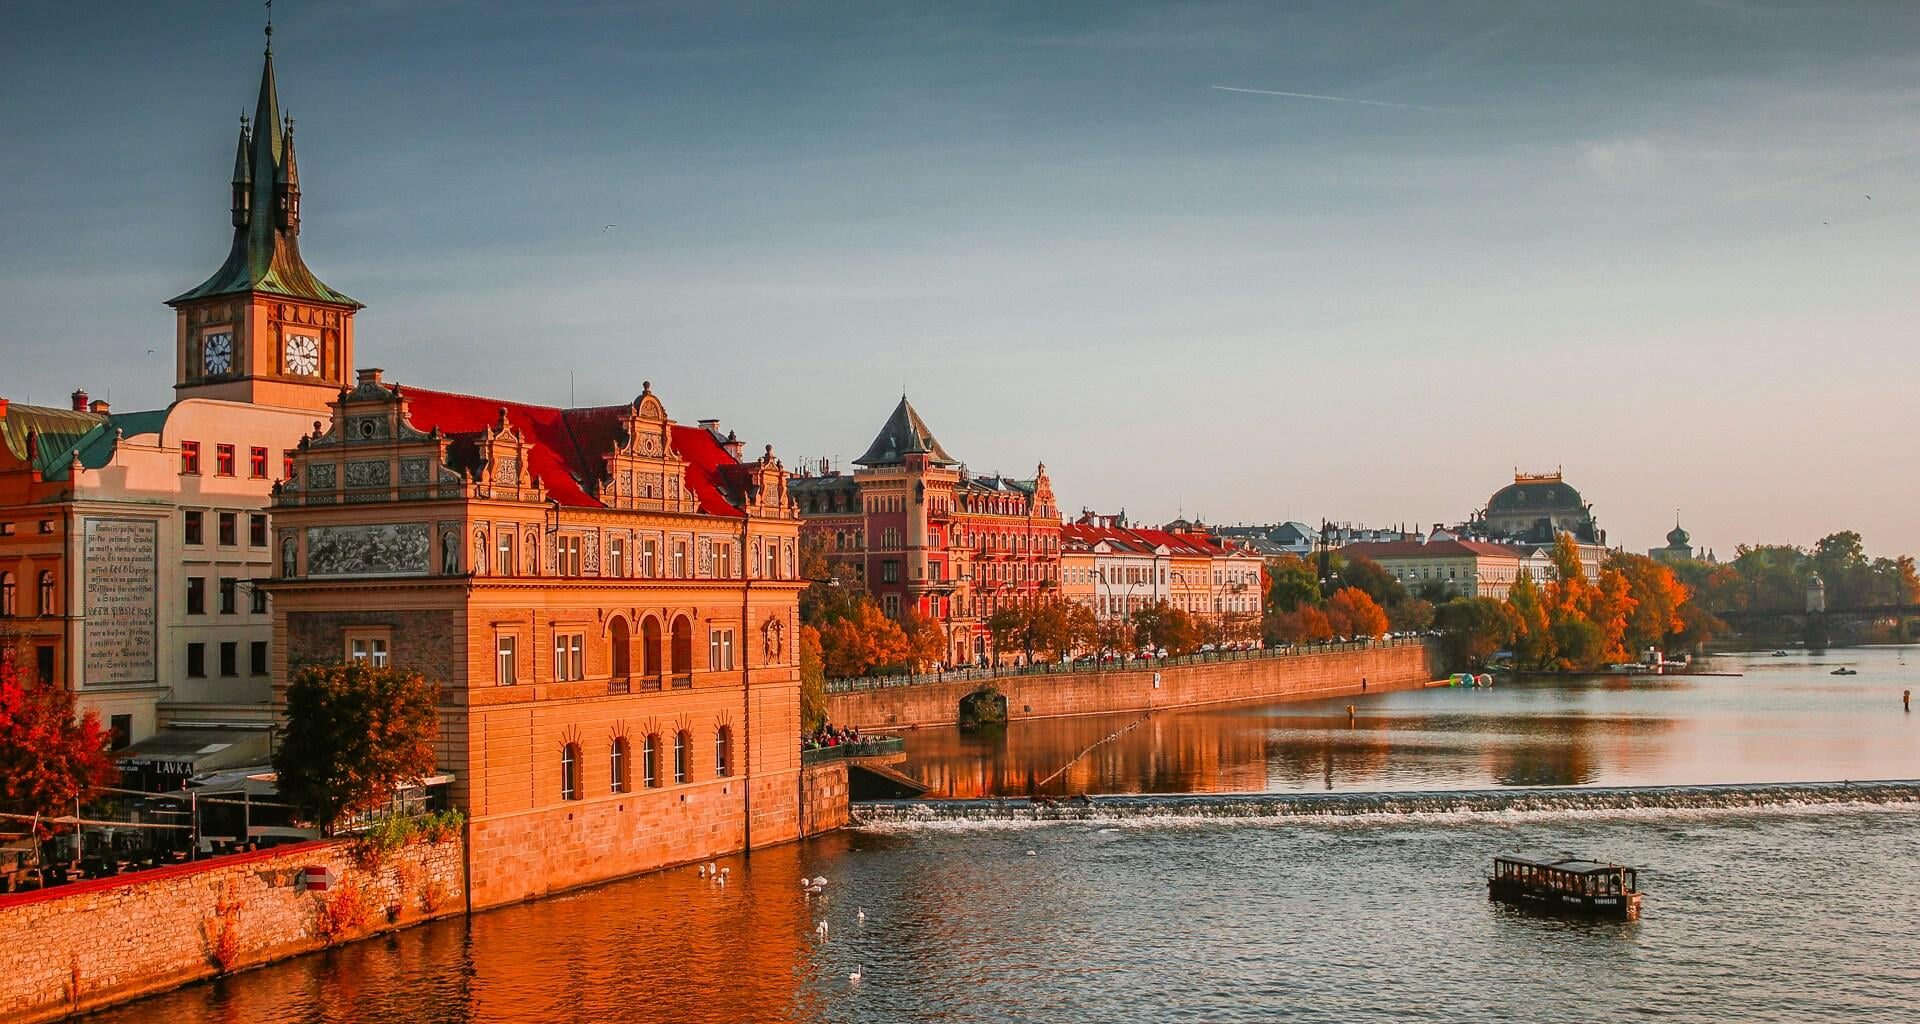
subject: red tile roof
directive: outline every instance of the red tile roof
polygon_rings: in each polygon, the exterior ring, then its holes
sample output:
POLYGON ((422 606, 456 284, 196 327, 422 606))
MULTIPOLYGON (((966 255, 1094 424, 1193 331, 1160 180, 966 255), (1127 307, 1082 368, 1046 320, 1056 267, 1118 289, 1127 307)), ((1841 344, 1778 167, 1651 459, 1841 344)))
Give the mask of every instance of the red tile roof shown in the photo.
POLYGON ((1478 541, 1443 540, 1424 543, 1415 541, 1365 542, 1350 544, 1339 549, 1343 555, 1356 555, 1375 560, 1396 557, 1492 557, 1522 560, 1529 552, 1519 546, 1496 544, 1478 541))
MULTIPOLYGON (((438 427, 443 434, 475 434, 495 425, 503 409, 509 422, 532 443, 529 469, 564 507, 604 507, 591 493, 604 469, 604 459, 624 437, 625 405, 571 409, 540 406, 405 386, 401 392, 408 401, 409 420, 423 432, 438 427)), ((674 424, 671 443, 688 465, 686 480, 704 514, 737 517, 745 513, 725 497, 719 485, 720 467, 738 463, 705 428, 674 424)))

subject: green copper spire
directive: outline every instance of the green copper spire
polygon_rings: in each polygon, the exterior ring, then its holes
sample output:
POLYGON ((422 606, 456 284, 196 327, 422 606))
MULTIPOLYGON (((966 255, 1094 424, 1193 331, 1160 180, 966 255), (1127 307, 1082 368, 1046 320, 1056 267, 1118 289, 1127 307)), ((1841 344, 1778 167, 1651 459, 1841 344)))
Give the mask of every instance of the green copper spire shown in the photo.
POLYGON ((283 121, 278 100, 269 25, 268 42, 251 130, 242 132, 242 153, 237 153, 234 180, 234 238, 228 257, 219 269, 201 285, 168 301, 170 305, 222 295, 258 292, 354 308, 362 304, 326 286, 305 265, 296 246, 299 227, 299 183, 291 147, 292 124, 283 121))

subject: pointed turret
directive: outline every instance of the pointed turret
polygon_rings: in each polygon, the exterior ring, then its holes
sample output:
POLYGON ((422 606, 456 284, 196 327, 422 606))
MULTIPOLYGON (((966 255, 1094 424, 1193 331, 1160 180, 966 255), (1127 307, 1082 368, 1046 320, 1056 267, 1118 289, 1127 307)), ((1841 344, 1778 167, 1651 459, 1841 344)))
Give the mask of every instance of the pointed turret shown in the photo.
POLYGON ((362 304, 324 285, 305 265, 296 246, 299 218, 299 185, 291 151, 292 122, 281 119, 272 51, 269 44, 265 54, 254 115, 244 139, 245 168, 235 168, 234 239, 227 260, 209 279, 190 291, 169 300, 170 306, 216 296, 256 292, 358 309, 362 304))
POLYGON ((248 150, 249 146, 248 118, 242 114, 232 181, 232 224, 237 228, 243 228, 247 226, 251 208, 251 187, 252 183, 251 164, 248 150))
POLYGON ((276 209, 280 227, 291 235, 297 235, 299 230, 299 208, 300 192, 294 146, 294 119, 289 115, 285 120, 281 161, 276 182, 276 209))
POLYGON ((904 395, 865 453, 853 461, 857 466, 874 467, 900 464, 908 454, 926 454, 931 464, 949 466, 957 464, 943 449, 904 395))

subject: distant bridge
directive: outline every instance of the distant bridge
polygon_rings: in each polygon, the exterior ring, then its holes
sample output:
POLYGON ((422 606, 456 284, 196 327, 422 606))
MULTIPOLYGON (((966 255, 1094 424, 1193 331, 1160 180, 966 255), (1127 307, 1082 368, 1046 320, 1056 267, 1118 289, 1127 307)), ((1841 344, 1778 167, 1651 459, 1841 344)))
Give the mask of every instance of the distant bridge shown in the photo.
POLYGON ((1817 612, 1787 609, 1733 610, 1715 613, 1716 617, 1739 632, 1799 636, 1809 647, 1827 647, 1833 626, 1840 623, 1853 624, 1894 619, 1898 624, 1898 636, 1907 639, 1914 620, 1920 620, 1920 604, 1890 603, 1830 608, 1817 612))

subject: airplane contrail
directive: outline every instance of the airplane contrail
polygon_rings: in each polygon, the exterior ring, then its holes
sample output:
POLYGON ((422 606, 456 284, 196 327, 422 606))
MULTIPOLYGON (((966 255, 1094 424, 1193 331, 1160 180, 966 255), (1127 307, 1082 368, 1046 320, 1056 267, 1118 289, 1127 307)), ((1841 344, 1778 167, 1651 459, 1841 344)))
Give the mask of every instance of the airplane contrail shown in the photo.
POLYGON ((1442 108, 1364 99, 1298 92, 1259 89, 1212 85, 1212 89, 1222 91, 1357 104, 1389 108, 1434 112, 1449 112, 1442 108))

